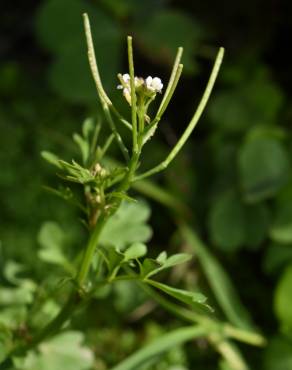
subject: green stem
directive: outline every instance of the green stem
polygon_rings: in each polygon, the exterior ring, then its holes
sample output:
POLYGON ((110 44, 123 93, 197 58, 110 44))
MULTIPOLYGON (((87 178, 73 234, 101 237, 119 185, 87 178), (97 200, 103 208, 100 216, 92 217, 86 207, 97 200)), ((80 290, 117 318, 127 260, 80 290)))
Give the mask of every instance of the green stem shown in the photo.
POLYGON ((142 179, 153 175, 167 168, 167 167, 176 156, 182 148, 190 136, 198 122, 205 108, 210 96, 220 69, 224 54, 224 49, 220 48, 218 53, 208 82, 205 90, 202 97, 197 109, 194 115, 189 124, 180 138, 176 144, 170 152, 164 161, 150 170, 142 174, 135 177, 133 181, 137 181, 142 179))
POLYGON ((87 13, 83 14, 85 32, 88 50, 88 58, 91 71, 96 87, 99 98, 106 117, 110 127, 121 150, 126 160, 130 159, 129 158, 128 151, 120 135, 117 130, 114 122, 111 116, 110 110, 116 115, 119 120, 125 123, 123 118, 115 108, 112 103, 105 91, 102 84, 96 60, 93 42, 90 24, 89 19, 87 13))
POLYGON ((132 124, 133 146, 133 153, 137 152, 138 150, 137 135, 137 100, 135 88, 135 82, 134 65, 133 56, 132 37, 130 36, 127 37, 128 51, 128 55, 129 73, 130 77, 131 99, 131 114, 132 124))
POLYGON ((87 276, 92 260, 93 256, 95 252, 100 234, 105 224, 109 217, 103 214, 102 214, 98 219, 94 229, 90 238, 86 249, 83 258, 79 271, 77 275, 77 282, 79 286, 83 286, 82 285, 87 276))
POLYGON ((200 326, 195 326, 191 327, 185 327, 177 329, 171 332, 165 334, 159 337, 155 340, 150 343, 127 358, 118 365, 110 370, 133 370, 140 369, 143 365, 143 369, 146 364, 150 366, 152 362, 160 356, 167 351, 180 345, 187 341, 195 338, 202 337, 206 335, 206 329, 200 326))

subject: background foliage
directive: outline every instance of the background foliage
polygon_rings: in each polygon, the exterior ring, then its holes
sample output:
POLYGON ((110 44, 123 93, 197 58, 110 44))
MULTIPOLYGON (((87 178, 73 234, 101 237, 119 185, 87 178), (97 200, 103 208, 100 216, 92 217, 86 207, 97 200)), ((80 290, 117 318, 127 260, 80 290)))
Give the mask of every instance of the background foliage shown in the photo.
MULTIPOLYGON (((29 302, 36 287, 33 281, 14 277, 25 267, 23 276, 34 274, 36 282, 44 279, 50 269, 58 271, 51 261, 64 263, 64 255, 73 255, 84 240, 85 234, 78 212, 53 196, 45 197, 42 184, 55 185, 51 170, 38 155, 44 149, 55 151, 69 159, 76 156, 76 149, 68 139, 73 131, 79 131, 80 123, 88 115, 97 115, 100 109, 87 63, 81 15, 86 10, 90 15, 99 63, 105 87, 122 108, 122 100, 116 89, 116 74, 126 69, 125 35, 133 34, 136 51, 136 64, 140 75, 157 75, 166 81, 177 46, 185 46, 185 72, 165 121, 160 127, 160 140, 153 141, 145 158, 145 165, 155 164, 175 141, 190 116, 205 83, 209 67, 220 44, 227 50, 222 72, 206 113, 184 152, 158 181, 191 207, 196 216, 196 230, 230 275, 250 315, 268 339, 265 349, 242 348, 252 368, 268 370, 292 370, 292 189, 291 92, 292 72, 286 54, 291 24, 288 19, 290 4, 283 2, 248 1, 236 3, 227 1, 219 5, 212 2, 108 0, 93 1, 77 0, 43 0, 14 6, 7 4, 1 13, 0 120, 1 257, 0 322, 21 323, 23 302, 29 302), (47 270, 38 262, 40 258, 47 263, 47 270)), ((122 281, 110 292, 105 292, 106 302, 101 308, 98 304, 90 306, 89 319, 78 317, 75 321, 76 331, 68 332, 43 345, 38 356, 29 358, 25 368, 42 370, 67 369, 105 369, 176 324, 162 309, 153 312, 142 291, 122 281), (48 365, 47 357, 56 352, 54 364, 48 365), (64 343, 62 353, 58 353, 59 343, 64 343), (138 320, 141 306, 143 320, 138 320)), ((171 214, 155 202, 146 205, 140 220, 135 217, 135 209, 118 225, 123 230, 127 219, 137 221, 138 225, 127 224, 129 242, 136 242, 135 233, 143 234, 143 242, 150 238, 151 230, 146 221, 152 208, 150 222, 154 235, 150 243, 155 257, 162 249, 173 250, 185 248, 177 242, 171 214)), ((172 351, 151 369, 215 369, 218 357, 207 344, 199 342, 195 352, 191 344, 172 351)), ((199 281, 202 286, 206 286, 201 269, 195 261, 168 277, 175 283, 182 281, 191 286, 199 281)), ((54 316, 55 304, 52 300, 44 310, 54 316)), ((42 319, 42 312, 33 317, 36 326, 42 319)), ((10 339, 2 336, 0 342, 10 339)))

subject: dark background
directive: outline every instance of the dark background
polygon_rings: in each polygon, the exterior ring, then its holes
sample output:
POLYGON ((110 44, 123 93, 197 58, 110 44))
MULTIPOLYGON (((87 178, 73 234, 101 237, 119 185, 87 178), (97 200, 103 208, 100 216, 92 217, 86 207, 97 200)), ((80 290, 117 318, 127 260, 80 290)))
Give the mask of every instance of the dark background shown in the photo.
MULTIPOLYGON (((42 149, 55 151, 69 159, 76 154, 70 139, 72 132, 80 129, 82 121, 88 116, 97 116, 100 110, 87 64, 81 14, 86 10, 91 20, 101 74, 108 92, 119 107, 127 113, 127 109, 116 87, 117 83, 116 74, 126 72, 125 36, 133 34, 137 75, 160 76, 166 85, 177 46, 184 46, 184 73, 159 133, 144 154, 144 164, 147 168, 162 159, 186 126, 195 109, 207 80, 218 46, 224 46, 226 50, 225 60, 214 92, 202 119, 183 152, 163 175, 158 176, 157 180, 178 197, 188 203, 195 213, 198 232, 229 273, 242 299, 260 329, 269 339, 268 349, 259 350, 244 348, 252 369, 292 370, 292 312, 292 174, 291 170, 292 150, 291 132, 292 122, 291 94, 292 78, 290 51, 292 43, 292 3, 288 1, 183 1, 151 0, 147 1, 119 0, 86 1, 82 0, 46 0, 48 1, 1 2, 0 23, 0 191, 0 222, 1 259, 13 259, 24 264, 39 277, 44 273, 38 267, 36 253, 38 246, 36 235, 43 222, 47 220, 57 221, 70 231, 75 245, 84 237, 76 212, 52 196, 47 197, 41 185, 55 182, 51 168, 44 163, 39 154, 42 149)), ((172 219, 165 210, 153 202, 153 215, 151 221, 154 231, 153 246, 158 249, 168 241, 169 231, 173 226, 172 219)), ((200 353, 189 368, 206 361, 209 355, 200 353)), ((215 360, 210 354, 211 369, 215 360)))

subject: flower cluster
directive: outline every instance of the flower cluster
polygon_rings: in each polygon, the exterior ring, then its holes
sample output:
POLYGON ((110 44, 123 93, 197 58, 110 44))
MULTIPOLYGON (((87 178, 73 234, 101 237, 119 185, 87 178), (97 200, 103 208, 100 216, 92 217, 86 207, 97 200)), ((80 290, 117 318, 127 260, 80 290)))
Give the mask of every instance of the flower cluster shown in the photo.
MULTIPOLYGON (((140 77, 135 77, 134 79, 135 89, 137 93, 141 93, 147 96, 147 95, 152 97, 154 95, 158 92, 160 93, 162 92, 163 84, 160 78, 148 76, 146 79, 144 79, 140 77)), ((123 90, 123 94, 126 99, 129 103, 130 104, 131 99, 131 95, 130 76, 127 72, 126 74, 120 75, 120 78, 121 84, 117 86, 118 89, 122 89, 123 90)))

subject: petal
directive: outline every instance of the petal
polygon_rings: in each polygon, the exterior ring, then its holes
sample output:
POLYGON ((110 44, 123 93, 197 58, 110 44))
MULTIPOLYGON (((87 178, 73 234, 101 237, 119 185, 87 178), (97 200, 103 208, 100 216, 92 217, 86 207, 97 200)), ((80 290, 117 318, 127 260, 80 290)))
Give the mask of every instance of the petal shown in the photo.
POLYGON ((153 80, 151 76, 148 76, 145 81, 146 83, 146 87, 149 88, 151 87, 152 81, 153 80))
POLYGON ((126 83, 130 81, 130 76, 127 72, 125 75, 124 73, 122 77, 124 81, 126 83))

